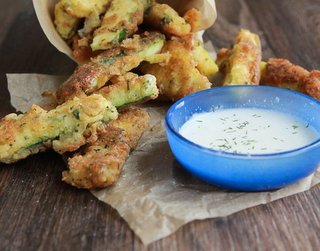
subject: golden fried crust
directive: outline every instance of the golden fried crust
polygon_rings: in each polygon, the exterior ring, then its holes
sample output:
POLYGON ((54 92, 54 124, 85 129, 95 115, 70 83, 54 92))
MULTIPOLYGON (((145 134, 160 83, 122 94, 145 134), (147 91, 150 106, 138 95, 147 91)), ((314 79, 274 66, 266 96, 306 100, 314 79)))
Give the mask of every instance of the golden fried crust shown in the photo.
POLYGON ((55 6, 55 20, 54 20, 58 33, 66 40, 71 38, 75 33, 79 23, 80 23, 80 18, 86 18, 85 23, 85 29, 88 33, 92 22, 92 16, 95 12, 97 16, 95 19, 99 19, 98 15, 105 11, 107 5, 110 0, 60 0, 55 6), (90 24, 88 26, 88 18, 90 24))
POLYGON ((289 60, 283 59, 272 58, 268 60, 268 61, 263 72, 261 80, 261 85, 268 85, 277 87, 290 89, 304 93, 320 101, 320 71, 309 71, 299 66, 292 64, 289 60))
POLYGON ((100 95, 92 95, 81 99, 76 98, 65 103, 48 112, 35 104, 27 113, 19 115, 15 114, 9 114, 0 121, 0 162, 7 163, 12 163, 25 158, 32 154, 36 153, 50 147, 58 153, 62 153, 76 150, 86 143, 87 137, 87 132, 88 128, 97 127, 102 124, 116 118, 118 114, 116 108, 108 101, 100 95))
POLYGON ((224 85, 235 85, 248 84, 250 85, 259 84, 260 80, 260 69, 261 57, 262 53, 261 50, 261 46, 259 36, 247 30, 241 30, 238 34, 232 49, 230 51, 228 59, 224 62, 225 74, 224 85))
POLYGON ((60 0, 60 2, 63 6, 66 11, 71 15, 78 18, 83 18, 89 16, 94 10, 98 10, 100 12, 104 9, 105 4, 106 6, 109 0, 60 0))
POLYGON ((71 185, 81 188, 89 189, 102 188, 111 185, 116 182, 121 172, 123 166, 128 155, 129 155, 130 149, 128 145, 125 141, 124 134, 125 134, 123 130, 107 127, 108 131, 101 131, 98 136, 99 140, 85 149, 85 155, 77 155, 69 159, 68 162, 69 171, 64 171, 62 180, 71 185))
POLYGON ((57 100, 59 104, 71 99, 76 96, 80 97, 84 95, 90 94, 104 86, 109 81, 111 77, 122 75, 134 68, 136 68, 142 61, 147 60, 151 56, 160 52, 163 46, 164 40, 164 36, 158 33, 149 33, 142 37, 138 36, 134 36, 134 38, 124 42, 121 48, 111 49, 107 50, 96 57, 91 59, 91 62, 79 66, 74 73, 70 76, 68 80, 61 85, 57 92, 57 100))
POLYGON ((303 88, 305 93, 310 96, 318 100, 320 100, 320 71, 311 71, 311 72, 303 81, 303 88))
POLYGON ((199 71, 202 75, 204 75, 210 79, 211 78, 219 71, 219 68, 208 52, 205 49, 202 45, 202 42, 200 41, 195 40, 193 44, 193 51, 192 56, 193 54, 193 59, 195 60, 197 65, 196 66, 199 71))
POLYGON ((110 79, 110 84, 98 90, 96 93, 102 95, 114 105, 118 108, 124 104, 140 103, 155 99, 158 97, 159 91, 156 84, 156 78, 149 74, 142 76, 129 72, 121 76, 117 76, 110 79))
POLYGON ((110 123, 110 125, 123 130, 126 132, 127 142, 129 145, 131 149, 131 151, 135 149, 138 144, 140 138, 149 125, 150 121, 150 118, 147 112, 137 108, 128 108, 127 110, 123 110, 120 114, 119 119, 115 120, 110 123))
POLYGON ((186 21, 186 22, 190 24, 192 33, 193 32, 195 32, 199 30, 201 25, 201 21, 202 15, 200 11, 194 8, 192 8, 185 13, 183 17, 186 21))
POLYGON ((220 70, 224 71, 225 69, 224 70, 225 66, 225 63, 228 58, 230 54, 230 50, 226 48, 222 48, 218 51, 217 55, 216 64, 219 66, 220 70))
POLYGON ((192 56, 193 50, 192 44, 188 41, 175 39, 167 42, 163 48, 163 52, 168 52, 172 55, 168 64, 164 65, 156 64, 152 65, 147 63, 142 64, 141 67, 142 72, 146 74, 148 73, 154 75, 157 79, 157 84, 161 95, 171 100, 177 100, 191 93, 210 88, 211 84, 206 76, 202 75, 196 67, 197 63, 192 56))
POLYGON ((140 57, 137 55, 131 55, 123 56, 121 49, 111 49, 99 55, 95 60, 95 62, 92 62, 81 65, 76 70, 69 78, 66 82, 64 82, 57 92, 57 100, 59 104, 60 104, 76 96, 82 96, 87 94, 91 94, 94 90, 98 89, 104 85, 113 76, 121 75, 134 68, 138 66, 141 61, 140 57))
POLYGON ((161 30, 164 34, 176 36, 181 37, 187 35, 191 32, 191 24, 187 23, 185 19, 179 16, 179 15, 173 8, 166 4, 161 4, 155 3, 145 11, 144 22, 152 26, 157 29, 161 30))
POLYGON ((117 120, 110 123, 98 132, 98 140, 89 145, 84 149, 83 154, 78 154, 68 160, 69 171, 63 172, 63 181, 79 188, 91 189, 107 187, 115 183, 118 179, 127 158, 128 158, 130 151, 136 147, 141 136, 148 126, 150 118, 147 113, 139 109, 133 108, 122 112, 117 120))
MULTIPOLYGON (((91 10, 85 17, 85 18, 82 30, 78 30, 78 32, 81 36, 82 37, 86 37, 91 36, 94 30, 101 25, 101 21, 100 16, 101 15, 106 12, 107 9, 111 0, 88 0, 91 4, 92 5, 91 10)), ((82 3, 85 3, 85 1, 81 0, 82 3)))
POLYGON ((289 61, 285 59, 270 58, 267 63, 266 68, 266 69, 261 77, 261 84, 266 85, 278 86, 279 85, 285 83, 289 84, 290 83, 302 83, 305 78, 309 75, 309 72, 301 67, 296 65, 294 65, 289 61))
POLYGON ((89 39, 87 38, 80 38, 79 35, 76 35, 72 37, 72 55, 79 65, 82 65, 90 62, 90 58, 95 57, 102 52, 93 52, 89 44, 89 39))
POLYGON ((126 38, 130 36, 136 32, 138 28, 138 25, 142 23, 143 19, 143 3, 139 0, 117 0, 112 2, 104 17, 102 23, 100 27, 94 31, 93 37, 93 41, 91 45, 93 51, 106 49, 113 48, 117 46, 126 38))
POLYGON ((75 33, 78 26, 79 22, 78 18, 71 15, 65 10, 64 5, 61 1, 55 5, 55 18, 54 23, 57 31, 60 35, 62 38, 67 39, 71 38, 75 33))
POLYGON ((7 118, 2 118, 0 121, 0 129, 1 127, 0 134, 0 144, 11 144, 13 143, 16 136, 17 132, 19 132, 19 128, 17 124, 15 119, 7 118))
POLYGON ((80 46, 74 49, 73 48, 72 55, 73 57, 79 65, 84 65, 82 64, 88 63, 91 57, 95 56, 95 55, 92 51, 90 47, 84 46, 80 46))

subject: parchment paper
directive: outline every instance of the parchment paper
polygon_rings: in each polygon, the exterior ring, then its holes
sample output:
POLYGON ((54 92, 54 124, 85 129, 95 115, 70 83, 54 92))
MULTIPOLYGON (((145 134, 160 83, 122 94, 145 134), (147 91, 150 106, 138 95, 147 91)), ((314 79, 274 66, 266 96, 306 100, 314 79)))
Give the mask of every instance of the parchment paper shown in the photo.
MULTIPOLYGON (((220 189, 214 186, 201 182, 185 171, 175 160, 169 148, 165 134, 164 123, 164 118, 167 108, 166 106, 152 105, 148 104, 147 110, 151 116, 152 122, 150 129, 145 133, 137 149, 132 153, 125 166, 120 179, 113 187, 97 191, 92 191, 94 196, 115 208, 126 221, 130 227, 141 239, 144 244, 148 244, 171 234, 186 223, 195 220, 226 216, 244 209, 269 202, 308 190, 320 182, 320 169, 314 174, 293 185, 274 192, 250 193, 233 192, 220 189)), ((34 74, 7 74, 8 84, 11 97, 11 103, 17 110, 25 111, 34 103, 43 103, 40 90, 47 89, 53 90, 60 84, 64 77, 51 76, 34 74)))
MULTIPOLYGON (((53 19, 54 6, 57 0, 33 0, 33 4, 35 9, 36 14, 43 31, 53 46, 54 46, 61 52, 72 58, 71 50, 63 39, 59 35, 55 29, 53 19)), ((204 30, 208 28, 213 25, 217 17, 216 7, 215 4, 215 0, 182 0, 178 1, 170 0, 162 0, 158 2, 166 3, 172 6, 181 13, 183 13, 190 8, 194 7, 201 11, 202 15, 202 25, 200 26, 200 30, 204 30)))

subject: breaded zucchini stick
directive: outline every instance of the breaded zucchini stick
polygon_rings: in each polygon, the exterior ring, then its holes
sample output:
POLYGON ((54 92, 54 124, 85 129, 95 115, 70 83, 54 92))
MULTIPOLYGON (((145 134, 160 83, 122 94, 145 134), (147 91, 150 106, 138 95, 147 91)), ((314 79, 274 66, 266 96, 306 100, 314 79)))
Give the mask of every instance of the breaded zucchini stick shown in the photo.
POLYGON ((195 41, 195 43, 193 51, 193 57, 197 64, 196 68, 200 71, 201 74, 207 76, 209 79, 215 75, 219 70, 218 66, 217 65, 206 50, 205 50, 200 41, 195 41))
MULTIPOLYGON (((94 30, 95 29, 101 25, 101 22, 100 15, 106 12, 107 8, 108 7, 111 0, 96 0, 96 3, 95 1, 91 2, 94 4, 94 7, 90 14, 85 16, 85 19, 84 24, 82 29, 78 31, 79 35, 82 37, 87 37, 88 35, 92 35, 92 34, 94 30)), ((86 1, 90 1, 92 0, 88 0, 86 1)))
POLYGON ((106 86, 97 91, 96 93, 101 95, 111 102, 114 106, 119 107, 124 105, 156 99, 158 97, 159 91, 156 84, 156 79, 153 75, 148 74, 144 76, 139 76, 133 73, 126 73, 125 75, 112 78, 109 85, 106 86))
POLYGON ((56 28, 57 31, 63 39, 69 39, 75 34, 79 23, 79 19, 78 18, 71 15, 65 10, 64 5, 61 0, 60 2, 55 5, 55 19, 54 21, 56 28))
POLYGON ((75 151, 89 140, 91 141, 97 138, 96 132, 97 128, 102 127, 104 123, 117 118, 117 112, 115 106, 120 107, 133 103, 154 99, 158 96, 158 91, 155 77, 148 75, 140 77, 132 73, 127 73, 125 76, 112 79, 111 84, 98 92, 102 94, 94 94, 90 96, 76 97, 50 111, 44 110, 35 104, 30 111, 23 115, 10 114, 0 121, 0 162, 11 163, 27 157, 32 154, 52 148, 59 153, 75 151))
POLYGON ((112 0, 110 6, 105 14, 101 25, 94 33, 93 41, 91 47, 93 51, 99 50, 103 50, 113 48, 119 45, 122 41, 136 32, 138 28, 138 25, 142 23, 143 19, 144 6, 140 0, 112 0))
POLYGON ((262 71, 263 73, 261 77, 261 84, 266 84, 276 86, 278 86, 282 84, 296 84, 300 83, 300 85, 309 74, 309 71, 306 70, 299 66, 295 65, 294 65, 289 61, 285 59, 281 59, 271 58, 271 60, 270 58, 265 66, 265 70, 262 71))
MULTIPOLYGON (((85 188, 89 189, 105 187, 114 183, 118 178, 125 162, 131 150, 135 149, 139 139, 149 124, 149 117, 146 113, 139 109, 131 109, 122 111, 118 119, 109 123, 106 127, 100 127, 95 137, 97 139, 88 144, 81 154, 77 154, 68 160, 69 171, 63 172, 63 180, 70 184, 80 188, 85 188)), ((155 77, 151 75, 139 76, 132 73, 128 73, 123 76, 118 76, 111 79, 111 84, 101 89, 97 93, 102 95, 117 107, 121 107, 125 104, 140 102, 156 98, 158 94, 155 77)))
POLYGON ((198 63, 193 56, 193 46, 188 41, 176 39, 166 42, 162 52, 168 52, 172 55, 168 64, 155 64, 143 63, 140 68, 144 75, 148 73, 154 75, 157 79, 157 84, 161 95, 171 100, 177 100, 191 93, 210 88, 211 84, 206 76, 202 75, 197 68, 198 63))
POLYGON ((79 66, 66 82, 64 82, 57 92, 57 99, 60 104, 76 96, 80 96, 90 94, 104 86, 112 77, 122 75, 135 68, 143 61, 152 60, 155 55, 160 52, 164 44, 165 39, 164 36, 158 33, 151 33, 142 37, 136 35, 133 39, 128 39, 123 42, 121 48, 107 50, 95 58, 89 63, 79 66))
POLYGON ((129 153, 136 147, 141 136, 148 126, 150 118, 147 113, 139 109, 135 108, 136 109, 130 109, 120 113, 119 118, 111 122, 104 128, 98 132, 98 140, 86 146, 82 154, 80 153, 76 155, 68 160, 68 166, 69 170, 63 172, 63 181, 76 187, 89 189, 102 188, 114 184, 118 179, 129 153))
POLYGON ((69 151, 75 151, 81 146, 86 143, 85 132, 89 127, 96 123, 109 121, 117 118, 117 110, 110 102, 100 95, 94 95, 86 97, 75 98, 61 105, 50 111, 44 110, 35 104, 27 113, 22 115, 10 114, 3 118, 0 123, 0 162, 11 163, 27 157, 28 156, 52 147, 56 152, 63 153, 69 151))
POLYGON ((79 35, 76 35, 72 37, 72 45, 71 43, 72 51, 72 55, 78 64, 78 65, 82 65, 89 62, 91 58, 96 56, 100 53, 98 52, 93 52, 91 49, 90 44, 90 40, 87 38, 86 37, 82 38, 81 39, 79 35))
MULTIPOLYGON (((98 15, 105 11, 107 5, 110 0, 60 0, 55 7, 55 23, 58 33, 65 39, 70 39, 75 33, 81 18, 90 17, 90 22, 84 26, 92 25, 92 15, 98 15)), ((85 27, 87 33, 88 27, 85 27)), ((86 24, 89 21, 85 21, 86 24)))
POLYGON ((144 22, 149 25, 155 28, 160 30, 167 35, 171 35, 181 37, 187 35, 191 32, 191 25, 183 18, 179 16, 179 15, 173 8, 166 4, 161 4, 153 2, 151 6, 145 3, 146 8, 144 14, 144 22))
POLYGON ((289 61, 285 59, 281 59, 271 58, 265 65, 262 71, 261 84, 264 85, 269 85, 277 87, 290 89, 304 93, 320 101, 320 71, 314 71, 310 72, 307 70, 299 66, 293 64, 289 61))
POLYGON ((191 32, 196 32, 200 30, 201 28, 201 21, 202 15, 200 11, 194 8, 192 8, 185 13, 183 17, 186 21, 186 22, 190 24, 191 28, 191 32))
POLYGON ((314 70, 315 71, 311 71, 309 75, 304 79, 303 84, 303 91, 308 95, 320 101, 320 71, 314 70))
POLYGON ((110 0, 60 0, 59 4, 60 3, 65 11, 71 15, 78 18, 82 18, 87 17, 95 10, 99 11, 97 12, 101 12, 103 11, 110 0))
MULTIPOLYGON (((228 53, 228 58, 223 61, 222 68, 225 74, 224 85, 255 85, 259 84, 261 72, 260 74, 261 54, 262 56, 261 47, 259 36, 247 30, 241 30, 238 34, 232 49, 228 53)), ((221 60, 218 56, 218 63, 221 64, 221 60)))

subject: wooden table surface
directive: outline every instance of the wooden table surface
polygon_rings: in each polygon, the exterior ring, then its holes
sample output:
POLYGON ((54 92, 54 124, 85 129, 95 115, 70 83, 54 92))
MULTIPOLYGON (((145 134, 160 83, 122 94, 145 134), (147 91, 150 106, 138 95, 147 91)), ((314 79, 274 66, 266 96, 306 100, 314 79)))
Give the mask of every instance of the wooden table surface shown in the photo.
MULTIPOLYGON (((143 245, 116 211, 94 198, 89 192, 75 189, 61 182, 61 172, 64 168, 64 163, 57 154, 50 152, 31 157, 14 165, 0 165, 0 250, 215 250, 320 250, 320 185, 306 192, 268 204, 245 210, 228 217, 194 222, 183 227, 174 234, 147 247, 143 245)), ((273 56, 286 58, 309 69, 320 69, 320 0, 253 0, 217 0, 219 18, 215 25, 206 34, 206 39, 212 40, 216 48, 229 46, 241 26, 260 33, 263 44, 264 59, 273 56)), ((30 0, 0 0, 0 116, 14 111, 9 102, 5 73, 29 73, 70 74, 76 65, 65 56, 59 53, 47 40, 40 28, 30 0)))

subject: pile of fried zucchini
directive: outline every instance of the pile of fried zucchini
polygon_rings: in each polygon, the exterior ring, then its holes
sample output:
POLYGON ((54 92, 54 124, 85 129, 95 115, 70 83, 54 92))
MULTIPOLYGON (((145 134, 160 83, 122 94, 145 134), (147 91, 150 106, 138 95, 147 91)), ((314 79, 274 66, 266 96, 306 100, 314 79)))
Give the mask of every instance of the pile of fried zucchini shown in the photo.
POLYGON ((74 57, 79 65, 72 75, 62 84, 55 94, 56 100, 56 108, 48 111, 34 104, 26 114, 9 114, 0 121, 0 162, 13 163, 36 153, 51 149, 61 154, 68 153, 67 170, 63 172, 63 181, 79 188, 89 189, 106 187, 116 182, 131 151, 136 147, 141 136, 148 128, 150 119, 147 113, 139 108, 133 108, 128 105, 144 102, 158 98, 175 101, 191 93, 213 87, 210 80, 220 71, 223 75, 223 80, 218 84, 225 85, 252 85, 265 84, 298 90, 320 100, 320 72, 314 71, 310 72, 283 59, 273 59, 263 62, 259 36, 247 30, 240 30, 231 49, 220 49, 216 62, 212 59, 195 34, 200 25, 201 13, 195 9, 191 9, 182 16, 167 4, 160 4, 153 0, 59 0, 55 7, 55 25, 59 34, 72 48, 74 57))

